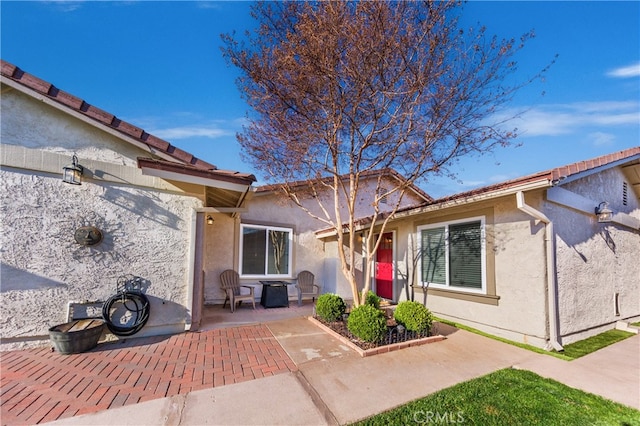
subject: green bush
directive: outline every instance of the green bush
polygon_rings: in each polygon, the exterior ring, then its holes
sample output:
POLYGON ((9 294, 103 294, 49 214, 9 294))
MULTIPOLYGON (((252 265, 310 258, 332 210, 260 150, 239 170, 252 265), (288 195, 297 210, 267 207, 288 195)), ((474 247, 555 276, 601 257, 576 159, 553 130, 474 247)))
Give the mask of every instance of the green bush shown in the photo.
POLYGON ((339 295, 328 293, 326 293, 319 296, 316 305, 316 314, 322 319, 329 322, 338 321, 346 311, 346 305, 343 299, 339 295))
POLYGON ((373 306, 378 309, 380 306, 381 298, 374 293, 374 292, 370 290, 367 294, 365 300, 365 304, 373 306))
POLYGON ((386 334, 387 330, 386 319, 381 311, 373 306, 369 305, 362 305, 353 309, 348 317, 347 326, 348 329, 352 334, 366 342, 379 342, 386 334))
POLYGON ((394 313, 394 318, 396 322, 403 325, 407 330, 422 333, 428 332, 431 328, 433 317, 432 313, 423 305, 418 302, 412 301, 404 301, 399 303, 394 313))

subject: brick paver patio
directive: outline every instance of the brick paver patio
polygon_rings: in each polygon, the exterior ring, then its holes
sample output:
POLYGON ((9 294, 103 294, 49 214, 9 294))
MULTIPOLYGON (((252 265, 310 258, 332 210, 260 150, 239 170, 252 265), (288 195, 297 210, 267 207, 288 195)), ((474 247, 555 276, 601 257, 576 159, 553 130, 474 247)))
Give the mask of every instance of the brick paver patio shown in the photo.
POLYGON ((35 424, 174 395, 235 383, 297 370, 296 365, 264 324, 245 326, 159 337, 132 339, 128 341, 101 344, 91 351, 80 354, 62 355, 47 348, 5 352, 0 354, 1 417, 2 425, 35 424))

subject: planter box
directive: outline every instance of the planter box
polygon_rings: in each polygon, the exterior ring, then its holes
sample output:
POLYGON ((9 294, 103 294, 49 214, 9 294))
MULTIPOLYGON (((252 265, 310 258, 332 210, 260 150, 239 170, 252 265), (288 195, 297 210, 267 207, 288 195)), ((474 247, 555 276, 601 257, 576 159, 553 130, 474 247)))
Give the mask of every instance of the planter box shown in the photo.
POLYGON ((339 333, 336 332, 318 320, 312 317, 307 317, 310 321, 348 346, 358 353, 361 357, 365 357, 394 351, 410 347, 419 346, 444 340, 447 338, 442 335, 436 335, 404 342, 385 345, 370 349, 364 350, 339 333))
POLYGON ((62 354, 71 354, 84 352, 93 348, 96 346, 104 328, 104 321, 96 319, 83 319, 57 325, 49 329, 49 336, 55 350, 62 354))

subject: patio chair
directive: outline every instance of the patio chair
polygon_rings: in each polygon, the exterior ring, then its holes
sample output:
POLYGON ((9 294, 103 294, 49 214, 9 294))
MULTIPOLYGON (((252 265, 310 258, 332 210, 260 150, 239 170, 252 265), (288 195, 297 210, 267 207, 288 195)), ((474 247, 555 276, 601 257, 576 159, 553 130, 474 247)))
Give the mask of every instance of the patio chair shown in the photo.
POLYGON ((225 300, 222 307, 224 308, 228 299, 230 303, 231 312, 233 313, 236 307, 236 303, 240 303, 244 300, 249 300, 253 303, 253 308, 255 311, 255 302, 254 287, 252 286, 240 285, 239 274, 233 270, 225 270, 220 276, 222 287, 226 294, 225 300), (241 294, 241 288, 245 288, 249 289, 249 294, 241 294))
POLYGON ((298 292, 298 305, 301 306, 302 304, 302 296, 312 296, 312 300, 315 301, 315 297, 319 295, 320 291, 320 287, 314 283, 314 274, 309 271, 301 271, 298 275, 296 281, 297 281, 295 286, 298 292))

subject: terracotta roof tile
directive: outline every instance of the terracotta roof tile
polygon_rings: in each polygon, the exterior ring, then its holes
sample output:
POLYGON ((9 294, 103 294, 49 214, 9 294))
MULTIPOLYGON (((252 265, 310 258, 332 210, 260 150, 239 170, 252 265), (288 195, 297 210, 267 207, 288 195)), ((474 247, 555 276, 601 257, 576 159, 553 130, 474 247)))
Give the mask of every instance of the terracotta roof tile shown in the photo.
POLYGON ((51 84, 39 78, 25 72, 11 63, 0 59, 0 71, 2 76, 6 77, 23 86, 35 91, 64 106, 97 121, 102 124, 118 131, 125 135, 149 146, 154 151, 158 151, 174 158, 179 161, 187 163, 198 169, 211 171, 218 169, 213 165, 195 157, 191 154, 173 146, 169 142, 147 133, 142 129, 118 118, 112 114, 86 102, 79 98, 59 89, 51 84))
MULTIPOLYGON (((479 195, 486 194, 496 191, 518 187, 530 183, 539 182, 550 186, 563 179, 579 173, 607 165, 636 156, 640 156, 640 146, 638 146, 592 159, 571 164, 544 171, 503 182, 440 198, 433 201, 425 203, 417 208, 415 207, 409 207, 399 210, 398 213, 410 212, 414 210, 418 211, 426 206, 436 205, 453 201, 460 201, 463 203, 467 200, 479 195)), ((372 217, 365 217, 356 219, 357 225, 365 225, 371 222, 372 217)), ((333 228, 326 228, 314 232, 318 235, 328 232, 331 232, 333 228)), ((345 223, 342 227, 346 227, 345 223)))
POLYGON ((87 102, 83 102, 83 106, 79 109, 88 116, 97 120, 106 125, 111 125, 115 117, 114 115, 107 112, 103 110, 86 103, 87 102))
POLYGON ((188 164, 193 164, 194 160, 195 162, 193 155, 176 147, 172 147, 166 152, 170 152, 172 156, 179 159, 184 162, 188 164))
POLYGON ((9 62, 2 61, 1 63, 1 67, 0 67, 2 75, 5 75, 9 77, 12 77, 17 67, 12 64, 8 63, 9 62))
POLYGON ((142 135, 143 131, 142 129, 135 126, 129 123, 124 122, 117 118, 116 117, 110 125, 120 131, 136 139, 140 139, 142 135))
POLYGON ((46 94, 48 93, 51 86, 51 84, 30 74, 24 72, 18 68, 13 73, 14 78, 18 78, 27 86, 39 92, 46 94))
POLYGON ((78 110, 82 107, 84 101, 81 99, 59 89, 52 85, 47 95, 54 98, 59 102, 73 109, 78 110))
POLYGON ((492 185, 479 188, 445 197, 435 200, 433 204, 435 204, 456 199, 461 199, 501 189, 506 189, 528 183, 538 181, 546 181, 550 184, 571 176, 616 162, 636 155, 640 155, 640 146, 624 150, 588 160, 581 161, 567 165, 529 175, 492 185))
MULTIPOLYGON (((406 182, 406 178, 392 168, 386 168, 382 169, 376 169, 361 173, 361 178, 374 177, 381 175, 387 175, 392 176, 402 182, 406 182)), ((256 192, 260 193, 276 191, 280 191, 284 188, 284 184, 280 183, 264 185, 257 188, 256 192)), ((427 201, 431 201, 434 199, 415 184, 411 183, 409 186, 410 189, 427 201)), ((294 182, 290 182, 288 186, 293 188, 297 187, 302 187, 308 185, 312 181, 306 180, 301 180, 294 182)), ((325 181, 331 181, 331 176, 321 179, 325 181)), ((349 175, 342 175, 342 179, 347 179, 349 175)))
POLYGON ((161 151, 167 152, 171 146, 168 142, 148 133, 143 132, 140 139, 148 145, 161 151))
POLYGON ((190 164, 183 164, 162 160, 138 157, 138 166, 152 169, 161 170, 178 173, 186 175, 194 176, 246 185, 250 185, 256 181, 254 174, 241 173, 233 171, 221 170, 217 169, 205 170, 190 164))

